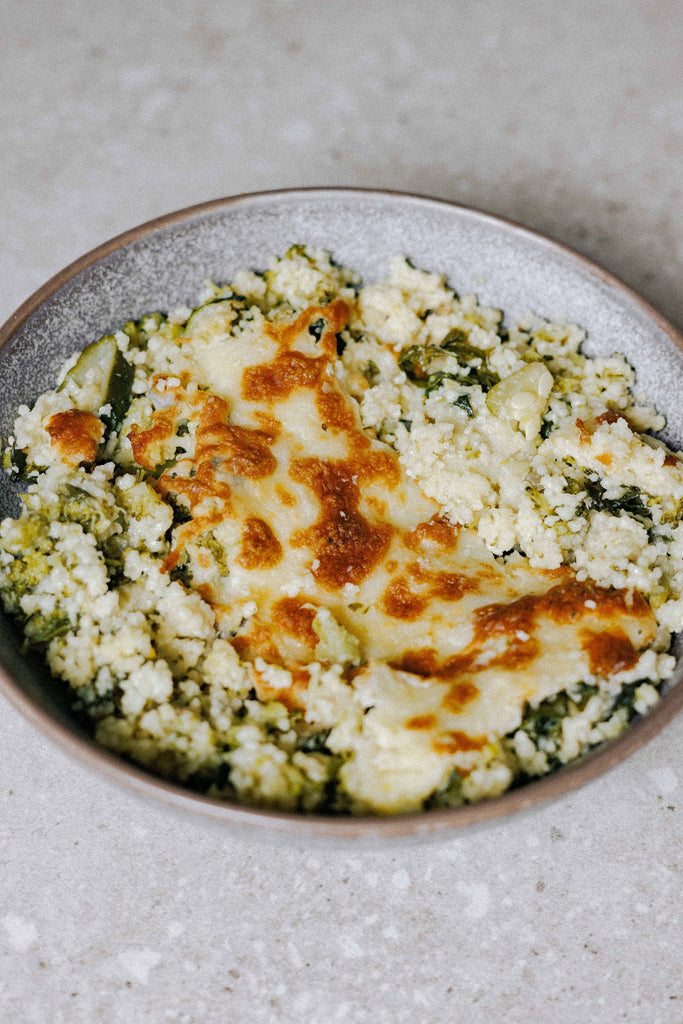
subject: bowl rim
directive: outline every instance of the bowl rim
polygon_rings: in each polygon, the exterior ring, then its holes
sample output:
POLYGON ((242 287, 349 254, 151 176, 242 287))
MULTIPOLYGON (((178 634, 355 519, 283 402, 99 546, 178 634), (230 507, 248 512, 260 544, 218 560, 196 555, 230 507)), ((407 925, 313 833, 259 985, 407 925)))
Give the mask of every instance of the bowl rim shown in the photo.
MULTIPOLYGON (((628 726, 615 740, 604 743, 558 770, 490 799, 458 807, 405 813, 393 816, 337 816, 254 807, 230 802, 200 794, 159 777, 97 745, 94 740, 77 733, 40 706, 24 690, 4 665, 0 665, 0 692, 41 733, 87 767, 141 796, 175 809, 223 824, 294 838, 358 839, 421 838, 489 824, 554 800, 590 782, 628 758, 661 731, 683 707, 683 680, 671 686, 654 709, 628 726)), ((629 298, 683 352, 683 336, 661 313, 621 279, 567 245, 515 221, 466 205, 429 195, 388 189, 342 186, 309 186, 248 192, 197 203, 148 220, 97 245, 52 276, 17 308, 0 328, 0 353, 24 323, 48 300, 76 276, 118 250, 160 230, 238 205, 279 199, 361 197, 396 200, 446 209, 516 234, 584 270, 629 298)))

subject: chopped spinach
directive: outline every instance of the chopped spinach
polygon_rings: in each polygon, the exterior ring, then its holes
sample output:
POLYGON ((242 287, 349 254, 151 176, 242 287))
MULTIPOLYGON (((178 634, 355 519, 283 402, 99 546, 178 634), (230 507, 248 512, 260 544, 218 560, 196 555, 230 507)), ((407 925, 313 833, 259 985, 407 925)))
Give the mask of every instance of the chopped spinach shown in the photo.
POLYGON ((171 527, 171 531, 176 527, 192 520, 192 515, 190 511, 187 507, 180 503, 174 494, 171 492, 166 495, 164 501, 173 509, 173 519, 171 527))
POLYGON ((637 690, 641 685, 649 680, 638 679, 637 681, 624 685, 615 700, 609 712, 609 717, 621 708, 625 708, 629 714, 629 718, 632 718, 636 713, 634 708, 635 696, 637 690))
POLYGON ((3 454, 3 467, 8 474, 12 477, 26 483, 34 481, 37 477, 37 471, 29 467, 28 459, 26 453, 21 449, 17 449, 13 447, 7 447, 3 454))
POLYGON ((178 563, 169 571, 169 578, 173 581, 177 581, 189 588, 192 580, 192 571, 190 565, 189 559, 185 554, 178 563))
POLYGON ((160 478, 166 471, 174 467, 182 456, 186 455, 185 449, 180 447, 176 447, 174 456, 160 463, 152 470, 147 472, 150 477, 155 480, 160 478))
POLYGON ((405 373, 409 380, 419 386, 427 386, 428 378, 428 364, 436 357, 444 353, 436 346, 425 346, 413 345, 402 351, 399 356, 398 361, 399 368, 405 373))
POLYGON ((324 318, 320 318, 309 325, 309 332, 312 334, 316 341, 319 341, 327 328, 327 322, 324 318))
POLYGON ((363 376, 371 387, 376 383, 376 382, 380 375, 380 371, 375 362, 370 359, 362 371, 363 376))
POLYGON ((606 489, 600 480, 594 480, 587 473, 582 481, 569 481, 565 490, 569 493, 576 493, 581 490, 586 492, 587 496, 577 509, 577 515, 585 515, 589 510, 603 511, 613 516, 618 516, 623 512, 649 529, 653 526, 652 514, 644 502, 641 490, 635 486, 626 486, 622 488, 622 493, 616 498, 606 498, 606 489))
POLYGON ((585 708, 591 697, 598 693, 598 687, 588 684, 584 682, 580 682, 568 693, 572 701, 581 711, 585 708))
POLYGON ((485 352, 469 343, 467 333, 456 327, 443 340, 440 345, 412 345, 402 351, 398 360, 398 365, 412 383, 425 389, 425 398, 446 379, 461 380, 468 384, 478 385, 486 392, 500 381, 499 376, 489 368, 485 352), (447 357, 455 357, 459 365, 457 371, 451 372, 439 369, 437 360, 442 360, 447 357))
POLYGON ((428 376, 425 391, 425 398, 429 397, 434 391, 439 389, 444 381, 455 379, 452 374, 449 374, 442 371, 438 371, 428 376))
POLYGON ((55 637, 66 634, 71 628, 70 620, 66 615, 56 612, 49 616, 37 611, 27 619, 25 626, 25 631, 28 641, 33 645, 45 644, 55 637))
POLYGON ((327 740, 332 729, 327 729, 302 737, 298 742, 297 746, 299 751, 306 753, 323 753, 330 754, 331 752, 327 746, 327 740))
POLYGON ((466 412, 467 416, 472 419, 475 415, 471 405, 469 394, 463 394, 452 400, 452 404, 456 407, 466 412))
POLYGON ((480 354, 480 350, 476 349, 469 344, 469 336, 467 332, 460 328, 453 328, 441 342, 440 347, 456 354, 469 350, 475 355, 480 354))
POLYGON ((569 709, 569 700, 567 694, 563 692, 541 702, 535 709, 527 705, 520 728, 529 735, 533 742, 537 744, 541 738, 554 740, 558 739, 561 732, 563 719, 567 716, 569 709))

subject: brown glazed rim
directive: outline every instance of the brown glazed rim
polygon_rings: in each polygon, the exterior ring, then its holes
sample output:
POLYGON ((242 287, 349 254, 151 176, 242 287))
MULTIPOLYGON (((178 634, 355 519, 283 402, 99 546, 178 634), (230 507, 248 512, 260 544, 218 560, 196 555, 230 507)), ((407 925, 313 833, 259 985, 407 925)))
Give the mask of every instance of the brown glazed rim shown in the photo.
MULTIPOLYGON (((316 837, 369 841, 402 837, 426 837, 447 831, 484 825, 555 799, 585 784, 622 762, 661 731, 683 707, 683 683, 674 684, 652 711, 628 727, 621 736, 550 775, 511 790, 496 798, 461 807, 387 817, 338 817, 260 809, 231 803, 198 794, 156 777, 74 733, 33 702, 1 665, 0 689, 12 704, 49 739, 93 770, 147 798, 152 799, 178 811, 191 812, 218 823, 258 830, 264 836, 289 837, 293 840, 316 837)), ((589 272, 603 282, 628 296, 683 352, 683 337, 661 314, 621 280, 567 246, 512 221, 467 206, 434 197, 391 190, 342 187, 312 187, 241 194, 201 203, 161 216, 119 234, 74 261, 40 287, 10 317, 0 329, 0 350, 35 311, 75 276, 112 253, 160 229, 242 203, 277 197, 338 196, 342 195, 400 199, 458 210, 486 222, 511 229, 589 272)))

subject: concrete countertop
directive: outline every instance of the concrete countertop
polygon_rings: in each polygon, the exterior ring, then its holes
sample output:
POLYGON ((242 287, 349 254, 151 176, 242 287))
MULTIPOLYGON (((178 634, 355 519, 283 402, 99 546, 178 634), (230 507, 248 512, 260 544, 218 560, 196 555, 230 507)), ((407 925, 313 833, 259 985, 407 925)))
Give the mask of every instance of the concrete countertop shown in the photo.
MULTIPOLYGON (((219 196, 270 188, 335 184, 388 188, 436 195, 505 216, 561 240, 614 272, 683 328, 681 194, 683 155, 680 74, 683 38, 681 6, 666 0, 566 4, 555 0, 367 4, 302 0, 84 3, 47 6, 37 0, 5 0, 2 16, 0 199, 0 322, 50 275, 101 241, 155 215, 219 196)), ((419 845, 397 842, 378 847, 280 844, 171 814, 92 774, 50 744, 3 699, 0 703, 0 1021, 34 1024, 265 1024, 483 1022, 678 1024, 683 1021, 681 901, 683 721, 680 717, 626 763, 583 789, 519 818, 419 845)))

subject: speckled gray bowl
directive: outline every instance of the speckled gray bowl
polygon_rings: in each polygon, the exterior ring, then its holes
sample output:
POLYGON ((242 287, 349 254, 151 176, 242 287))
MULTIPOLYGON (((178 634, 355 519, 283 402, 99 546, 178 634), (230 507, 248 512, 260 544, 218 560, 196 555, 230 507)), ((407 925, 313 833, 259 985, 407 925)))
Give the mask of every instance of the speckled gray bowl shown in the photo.
MULTIPOLYGON (((509 317, 531 310, 545 316, 560 315, 587 328, 589 353, 623 352, 637 370, 640 386, 668 418, 666 437, 675 447, 683 447, 683 404, 680 400, 683 371, 683 339, 651 307, 610 275, 572 251, 520 227, 485 214, 442 201, 394 193, 346 189, 302 189, 227 198, 173 213, 123 234, 81 258, 43 286, 0 328, 0 434, 8 434, 18 404, 31 402, 53 383, 58 366, 71 351, 147 312, 194 302, 206 278, 225 283, 241 267, 263 268, 271 254, 284 252, 294 242, 331 249, 336 259, 360 271, 367 282, 385 274, 390 256, 404 253, 419 267, 445 273, 458 293, 476 292, 482 302, 503 308, 509 317)), ((37 658, 19 654, 20 638, 14 623, 0 619, 0 689, 45 734, 89 766, 147 796, 234 826, 245 825, 296 837, 319 836, 374 839, 395 836, 418 836, 478 824, 520 811, 575 788, 615 765, 657 733, 683 705, 682 666, 660 704, 649 716, 636 722, 618 739, 557 773, 480 805, 386 819, 309 816, 256 810, 206 798, 160 780, 95 746, 85 726, 71 715, 63 688, 52 680, 37 658)), ((0 484, 0 512, 5 515, 17 512, 17 497, 8 479, 0 484)))

